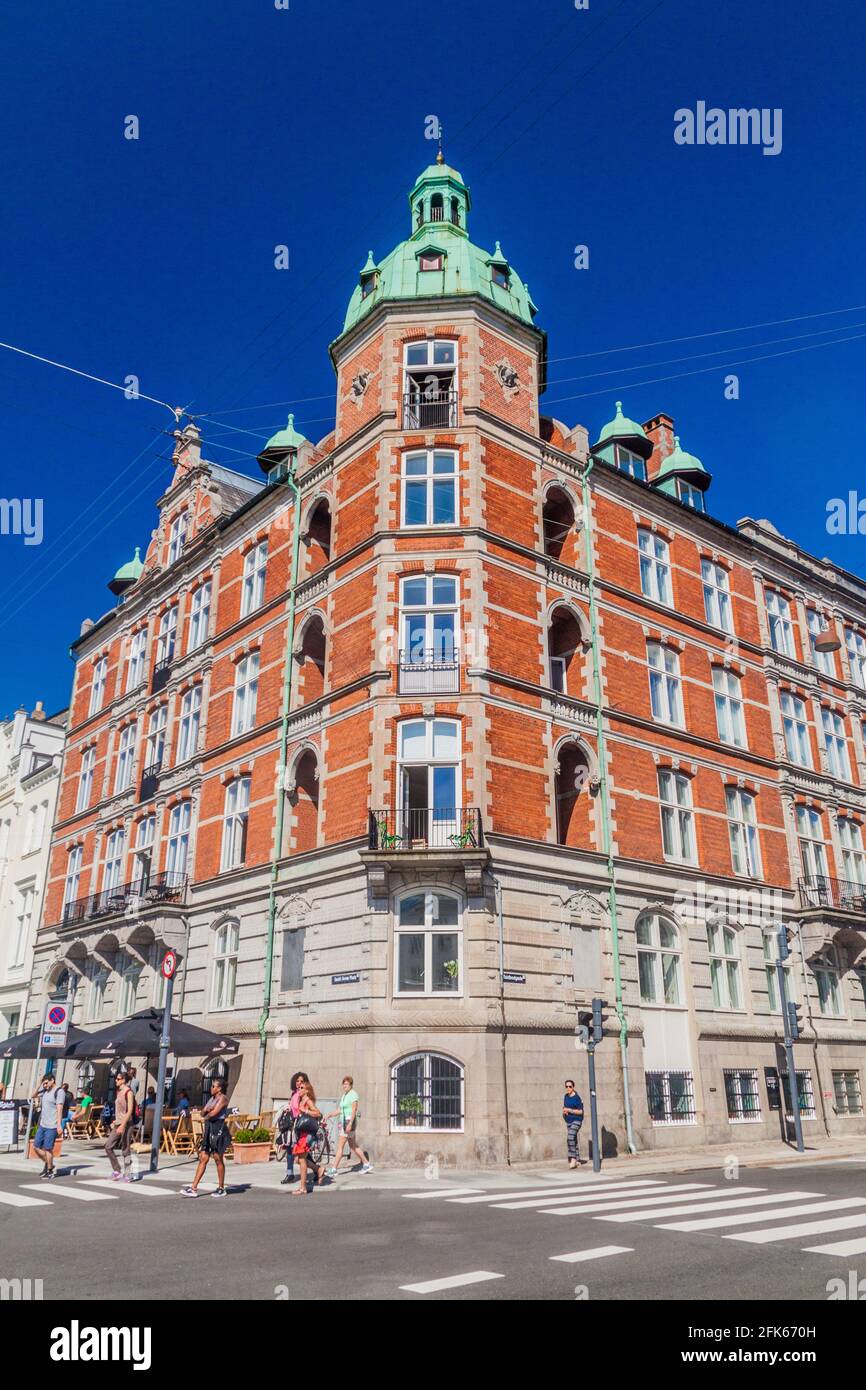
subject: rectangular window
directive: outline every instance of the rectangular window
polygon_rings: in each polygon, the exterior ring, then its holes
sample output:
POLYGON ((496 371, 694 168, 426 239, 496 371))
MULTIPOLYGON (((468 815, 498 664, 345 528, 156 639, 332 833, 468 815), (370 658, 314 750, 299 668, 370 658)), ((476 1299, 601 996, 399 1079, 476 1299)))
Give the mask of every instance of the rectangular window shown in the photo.
POLYGON ((106 688, 107 670, 107 657, 102 657, 94 664, 92 678, 89 709, 90 716, 98 712, 103 706, 106 688))
MULTIPOLYGON (((841 845, 842 857, 842 875, 847 887, 854 890, 853 895, 857 900, 862 900, 863 894, 856 890, 866 890, 866 856, 863 849, 862 831, 859 824, 848 817, 840 817, 837 821, 841 845)), ((862 906, 858 910, 864 910, 862 906)))
POLYGON ((453 896, 433 891, 423 891, 403 897, 399 903, 397 924, 395 930, 395 993, 419 995, 458 994, 462 992, 462 935, 459 928, 459 903, 453 896))
POLYGON ((736 931, 732 928, 709 923, 707 931, 710 971, 714 1008, 728 1010, 739 1010, 742 1006, 739 948, 736 931))
POLYGON ((724 1069, 723 1073, 728 1115, 729 1121, 760 1121, 761 1117, 760 1097, 757 1070, 751 1069, 746 1070, 724 1069))
POLYGON ((67 858, 67 867, 64 888, 63 905, 64 909, 78 898, 82 864, 83 848, 79 845, 73 847, 69 852, 67 858))
MULTIPOLYGON (((796 1076, 798 1106, 802 1119, 815 1119, 815 1110, 811 1071, 797 1071, 796 1076)), ((787 1073, 783 1073, 780 1077, 785 1105, 786 1118, 792 1121, 793 1117, 789 1077, 787 1073)))
POLYGON ((840 1115, 863 1115, 860 1081, 860 1076, 858 1070, 834 1070, 832 1074, 833 1080, 836 1113, 840 1115))
MULTIPOLYGON (((776 933, 771 930, 762 932, 763 942, 763 955, 769 1007, 772 1012, 780 1013, 781 1011, 776 963, 778 959, 778 943, 776 933)), ((789 1001, 793 998, 790 981, 789 968, 790 960, 783 962, 783 967, 786 971, 786 997, 789 1001)))
POLYGON ((715 705, 719 738, 722 742, 744 749, 747 743, 740 678, 730 671, 714 665, 712 673, 715 705))
POLYGON ((232 726, 232 736, 238 736, 249 731, 255 725, 259 670, 259 652, 253 652, 237 663, 236 669, 232 726))
POLYGON ((154 815, 149 815, 139 821, 137 829, 135 849, 133 861, 133 873, 132 880, 138 892, 144 892, 151 878, 156 819, 154 815))
POLYGON ((175 877, 185 875, 187 871, 191 820, 191 800, 184 800, 173 807, 170 815, 166 862, 166 872, 173 877, 168 886, 176 886, 175 877))
POLYGON ((202 702, 202 685, 195 685, 184 694, 181 705, 176 762, 179 764, 191 757, 198 751, 202 702))
POLYGON ((812 763, 805 704, 802 699, 783 690, 780 695, 780 703, 786 749, 789 761, 805 768, 812 768, 812 763))
POLYGON ((264 600, 268 550, 268 543, 265 539, 247 552, 244 562, 241 605, 241 617, 246 616, 260 607, 264 600))
POLYGON ((406 348, 403 395, 403 427, 407 430, 455 428, 457 421, 456 358, 456 342, 444 340, 428 340, 408 344, 406 348))
POLYGON ((436 525, 455 525, 457 518, 457 491, 456 454, 452 451, 429 450, 405 455, 403 462, 403 526, 418 527, 436 525))
POLYGON ((640 528, 638 534, 639 561, 641 589, 643 595, 669 607, 671 603, 671 585, 669 551, 668 543, 662 538, 647 530, 640 528))
POLYGON ((147 656, 147 628, 141 628, 131 636, 127 668, 126 692, 128 693, 139 686, 144 680, 146 676, 147 656))
POLYGON ((644 459, 621 445, 615 445, 617 467, 622 471, 632 477, 645 482, 647 479, 646 464, 644 459))
POLYGON ((725 790, 733 869, 736 874, 756 878, 762 878, 761 857, 754 796, 742 789, 728 786, 725 790))
POLYGON ((250 791, 250 776, 233 779, 226 789, 221 871, 228 871, 244 864, 246 857, 246 848, 250 791))
POLYGON ((647 1105, 652 1122, 659 1125, 692 1124, 696 1119, 696 1112, 693 1076, 691 1072, 677 1071, 648 1071, 646 1075, 647 1105))
POLYGON ((184 510, 175 518, 171 524, 169 541, 168 560, 169 565, 173 564, 180 556, 185 544, 188 530, 188 513, 184 510))
POLYGON ((772 590, 766 590, 765 594, 771 645, 776 652, 791 658, 796 658, 793 630, 789 604, 786 598, 772 590))
POLYGON ((654 642, 648 642, 647 649, 652 714, 654 719, 679 726, 683 725, 683 709, 681 689, 679 656, 673 648, 654 642))
POLYGON ((659 773, 659 790, 664 854, 666 859, 687 863, 696 863, 695 842, 690 782, 685 775, 662 769, 659 773))
POLYGON ((17 911, 9 947, 8 966, 9 970, 18 970, 23 967, 29 938, 35 899, 35 889, 32 885, 19 890, 17 911))
POLYGON ((164 611, 159 623, 157 639, 156 664, 159 666, 173 661, 175 653, 178 613, 176 605, 164 611))
POLYGON ((811 660, 814 667, 823 674, 835 678, 836 671, 834 653, 825 651, 819 651, 815 649, 815 643, 827 630, 825 621, 821 614, 812 608, 807 608, 807 622, 810 642, 811 660))
POLYGON ((823 834, 823 823, 821 814, 810 807, 798 805, 796 809, 798 834, 802 866, 807 883, 822 889, 828 890, 826 849, 823 834))
POLYGON ((701 569, 705 614, 707 623, 727 633, 733 633, 732 613, 728 571, 721 566, 707 559, 701 559, 701 569))
POLYGON ((145 769, 159 768, 163 765, 165 751, 167 716, 167 705, 162 704, 152 711, 149 718, 144 760, 145 769))
POLYGON ((293 991, 302 989, 304 980, 304 964, 305 928, 301 927, 287 930, 283 934, 283 940, 281 962, 280 989, 284 992, 293 991))
POLYGON ((841 983, 842 973, 834 960, 826 960, 824 964, 815 966, 814 972, 818 991, 820 1013, 824 1016, 840 1018, 845 1016, 841 983))
POLYGON ((699 512, 703 512, 705 508, 704 495, 702 491, 683 479, 678 479, 677 484, 677 494, 680 501, 699 512))
POLYGON ((239 928, 237 923, 233 921, 223 924, 217 931, 214 944, 214 966, 212 996, 212 1007, 216 1010, 233 1008, 235 1003, 239 940, 239 928))
POLYGON ((822 723, 828 770, 833 777, 849 782, 851 781, 851 775, 844 719, 833 710, 822 707, 822 723))
POLYGON ((141 973, 141 966, 135 961, 128 959, 122 966, 120 972, 120 987, 118 1001, 118 1019, 126 1019, 135 1013, 137 1000, 139 978, 141 973))
POLYGON ((121 732, 118 749, 114 793, 118 794, 124 791, 132 784, 134 772, 134 760, 136 732, 136 724, 127 725, 121 732))
POLYGON ((860 688, 866 690, 866 638, 860 633, 851 628, 845 628, 845 635, 846 645, 852 681, 860 688))
POLYGON ((187 651, 193 651, 207 639, 209 628, 212 586, 210 580, 197 587, 193 593, 191 602, 187 651))
POLYGON ((103 890, 107 892, 116 888, 121 884, 123 877, 124 853, 125 844, 124 833, 121 828, 110 833, 107 840, 103 874, 103 890))
POLYGON ((106 969, 98 969, 93 967, 93 972, 90 977, 89 982, 86 1011, 86 1023, 96 1023, 102 1021, 108 973, 106 969))

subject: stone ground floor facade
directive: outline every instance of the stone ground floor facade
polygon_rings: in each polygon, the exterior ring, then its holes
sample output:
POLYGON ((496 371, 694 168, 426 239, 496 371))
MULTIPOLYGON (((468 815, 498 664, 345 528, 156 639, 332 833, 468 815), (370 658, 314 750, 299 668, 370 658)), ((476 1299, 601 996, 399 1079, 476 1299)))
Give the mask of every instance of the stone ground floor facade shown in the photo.
MULTIPOLYGON (((622 1057, 616 1021, 612 927, 603 857, 496 835, 477 852, 371 853, 358 842, 287 859, 278 878, 270 1012, 260 1039, 268 919, 266 874, 239 872, 191 889, 187 903, 129 908, 123 917, 40 931, 27 1025, 35 1023, 46 996, 75 984, 73 1022, 94 1029, 161 999, 157 965, 169 944, 181 955, 173 1012, 240 1041, 239 1056, 224 1061, 232 1103, 242 1111, 272 1110, 287 1098, 292 1071, 307 1070, 321 1099, 333 1101, 347 1072, 361 1096, 361 1139, 383 1164, 492 1164, 564 1157, 563 1081, 573 1076, 588 1108, 587 1054, 576 1036, 577 1013, 597 994, 608 1001, 608 1030, 597 1052, 599 1119, 605 1155, 628 1150, 622 1057)), ((725 1147, 782 1136, 786 1082, 770 923, 782 917, 798 930, 787 974, 788 988, 802 1006, 804 1033, 796 1045, 799 1102, 806 1138, 866 1134, 861 1096, 866 1083, 866 1000, 862 957, 866 919, 803 923, 792 894, 767 894, 759 884, 708 883, 697 871, 616 862, 616 901, 632 1137, 638 1149, 674 1149, 710 1143, 725 1147)), ((202 1059, 177 1059, 173 1080, 197 1101, 203 1090, 202 1059)), ((96 1092, 110 1084, 107 1067, 97 1066, 96 1092)))

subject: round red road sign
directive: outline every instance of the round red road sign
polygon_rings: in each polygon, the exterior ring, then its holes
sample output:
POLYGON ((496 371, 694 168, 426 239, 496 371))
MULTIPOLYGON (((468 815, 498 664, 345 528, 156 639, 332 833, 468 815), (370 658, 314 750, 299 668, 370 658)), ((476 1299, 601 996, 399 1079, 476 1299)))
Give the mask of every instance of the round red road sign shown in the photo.
POLYGON ((166 979, 170 979, 174 975, 177 965, 177 957, 175 951, 169 950, 164 957, 161 966, 161 972, 166 979))

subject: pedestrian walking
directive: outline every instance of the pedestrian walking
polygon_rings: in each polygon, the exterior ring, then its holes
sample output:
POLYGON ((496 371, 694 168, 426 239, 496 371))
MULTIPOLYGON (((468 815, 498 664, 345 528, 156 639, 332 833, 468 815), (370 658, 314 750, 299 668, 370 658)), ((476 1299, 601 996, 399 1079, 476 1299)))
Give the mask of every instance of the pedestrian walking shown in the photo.
POLYGON ((117 1181, 132 1182, 130 1149, 133 1133, 135 1104, 133 1095, 125 1075, 121 1074, 118 1079, 114 1108, 114 1115, 104 1147, 112 1167, 112 1178, 117 1181), (117 1157, 118 1148, 122 1159, 122 1169, 117 1157))
POLYGON ((324 1169, 320 1174, 310 1155, 310 1140, 316 1133, 323 1116, 316 1103, 315 1092, 309 1080, 299 1080, 299 1115, 295 1130, 298 1139, 294 1146, 295 1155, 298 1159, 300 1174, 299 1186, 292 1195, 310 1195, 313 1185, 317 1180, 320 1186, 325 1176, 324 1169))
POLYGON ((211 1195, 225 1198, 225 1153, 231 1142, 231 1136, 226 1120, 228 1101, 224 1082, 216 1077, 211 1084, 211 1096, 203 1108, 204 1130, 196 1172, 192 1183, 181 1190, 181 1196, 195 1198, 200 1195, 198 1188, 210 1158, 214 1158, 219 1185, 211 1195))
POLYGON ((579 1145, 579 1135, 584 1116, 584 1109, 582 1100, 576 1090, 574 1080, 566 1080, 562 1112, 567 1131, 567 1144, 568 1166, 573 1169, 586 1162, 580 1158, 579 1145))
POLYGON ((370 1173, 373 1167, 368 1155, 360 1147, 357 1136, 357 1125, 359 1114, 359 1097, 354 1088, 353 1076, 347 1075, 342 1080, 342 1093, 338 1105, 338 1109, 328 1115, 326 1119, 340 1116, 340 1134, 335 1157, 332 1164, 327 1170, 327 1177, 336 1177, 345 1145, 361 1164, 360 1173, 370 1173))
POLYGON ((45 1074, 32 1098, 41 1102, 40 1116, 33 1143, 34 1152, 43 1160, 43 1169, 40 1178, 51 1179, 56 1177, 53 1148, 63 1123, 63 1107, 67 1098, 66 1088, 61 1084, 55 1086, 55 1078, 50 1074, 45 1074))
POLYGON ((290 1099, 278 1118, 277 1126, 286 1146, 286 1175, 281 1181, 281 1185, 287 1185, 295 1181, 294 1165, 295 1161, 294 1146, 296 1141, 295 1128, 299 1117, 301 1093, 299 1088, 301 1080, 308 1083, 309 1079, 305 1073, 298 1071, 292 1077, 290 1083, 290 1099))

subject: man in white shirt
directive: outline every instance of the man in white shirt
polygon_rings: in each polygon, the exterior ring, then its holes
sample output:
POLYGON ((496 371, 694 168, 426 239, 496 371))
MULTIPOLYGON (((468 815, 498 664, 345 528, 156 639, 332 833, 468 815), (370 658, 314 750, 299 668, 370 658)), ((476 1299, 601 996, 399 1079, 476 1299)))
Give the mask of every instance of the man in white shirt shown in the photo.
POLYGON ((62 1125, 63 1108, 66 1100, 66 1088, 61 1084, 55 1086, 55 1078, 48 1073, 42 1080, 33 1096, 33 1100, 42 1102, 39 1121, 33 1145, 35 1153, 43 1160, 43 1170, 39 1177, 45 1179, 53 1179, 57 1176, 54 1167, 54 1146, 62 1125))

